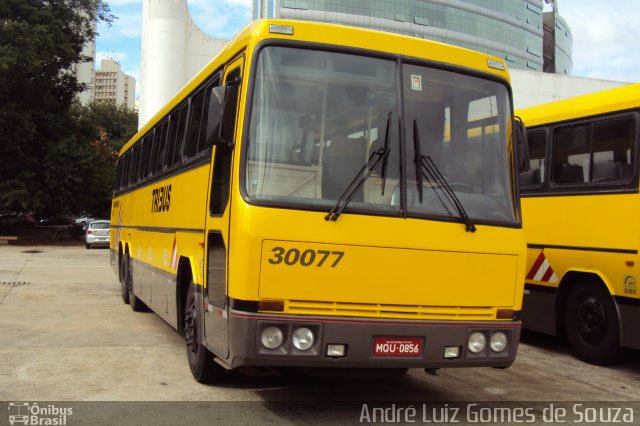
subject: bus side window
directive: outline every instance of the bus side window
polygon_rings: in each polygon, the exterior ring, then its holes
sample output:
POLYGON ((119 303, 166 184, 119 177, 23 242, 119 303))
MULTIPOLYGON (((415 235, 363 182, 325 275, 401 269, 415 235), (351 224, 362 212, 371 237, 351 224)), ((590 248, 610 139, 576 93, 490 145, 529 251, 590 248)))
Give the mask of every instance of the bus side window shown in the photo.
POLYGON ((148 140, 151 146, 150 158, 148 163, 146 165, 147 171, 147 175, 150 177, 154 176, 155 168, 155 163, 156 165, 159 150, 158 137, 158 133, 157 129, 154 129, 149 132, 148 136, 148 140))
POLYGON ((529 131, 527 137, 529 145, 529 171, 520 173, 520 185, 524 187, 539 187, 544 181, 546 153, 546 134, 544 130, 529 131))
POLYGON ((189 128, 186 143, 186 148, 184 152, 186 158, 190 158, 196 155, 198 148, 198 138, 200 135, 200 125, 202 122, 202 112, 204 109, 204 90, 199 90, 196 94, 191 97, 191 104, 189 110, 189 128))
POLYGON ((183 103, 180 107, 171 114, 170 123, 171 121, 170 128, 167 157, 166 163, 168 169, 181 161, 181 150, 182 149, 185 131, 187 114, 187 104, 183 103))
POLYGON ((136 143, 141 146, 139 166, 138 169, 138 181, 141 182, 145 180, 146 178, 145 172, 148 155, 149 145, 146 141, 146 139, 142 138, 136 143))
POLYGON ((589 172, 590 144, 589 137, 589 126, 585 124, 570 126, 557 129, 555 133, 554 142, 554 158, 553 179, 555 183, 568 184, 583 183, 588 180, 589 172))
POLYGON ((123 164, 121 180, 121 189, 126 189, 128 184, 127 180, 129 169, 130 151, 129 151, 123 155, 123 164))
POLYGON ((168 131, 168 120, 165 120, 159 127, 156 132, 157 134, 156 141, 155 141, 158 146, 157 151, 158 151, 157 158, 153 165, 155 173, 162 172, 166 150, 167 143, 166 142, 166 138, 168 131))
POLYGON ((129 180, 129 185, 132 186, 137 183, 138 170, 138 166, 140 155, 140 145, 136 144, 132 149, 132 158, 130 167, 129 180))
POLYGON ((593 163, 591 181, 595 183, 600 182, 623 180, 629 178, 632 165, 631 159, 634 157, 633 146, 633 142, 635 138, 635 120, 631 117, 621 117, 594 123, 593 128, 593 163))
POLYGON ((121 189, 122 169, 123 161, 122 157, 117 160, 116 173, 115 181, 114 186, 116 192, 120 190, 121 189))
POLYGON ((241 78, 240 68, 239 67, 229 73, 225 83, 226 89, 226 93, 223 106, 221 126, 219 134, 221 142, 232 144, 236 121, 239 89, 241 78))

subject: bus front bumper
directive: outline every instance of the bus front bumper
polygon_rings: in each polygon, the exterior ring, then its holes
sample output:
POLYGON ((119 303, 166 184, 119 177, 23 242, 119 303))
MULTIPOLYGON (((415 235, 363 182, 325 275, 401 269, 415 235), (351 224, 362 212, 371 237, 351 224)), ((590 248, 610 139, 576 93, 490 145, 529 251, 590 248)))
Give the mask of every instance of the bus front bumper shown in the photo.
POLYGON ((506 368, 514 362, 519 342, 521 326, 520 321, 421 321, 362 318, 277 315, 231 311, 229 315, 230 352, 226 363, 232 368, 247 366, 335 367, 344 368, 437 368, 483 366, 506 368), (313 336, 311 344, 308 338, 310 332, 313 336), (309 345, 309 349, 301 350, 300 347, 309 345))

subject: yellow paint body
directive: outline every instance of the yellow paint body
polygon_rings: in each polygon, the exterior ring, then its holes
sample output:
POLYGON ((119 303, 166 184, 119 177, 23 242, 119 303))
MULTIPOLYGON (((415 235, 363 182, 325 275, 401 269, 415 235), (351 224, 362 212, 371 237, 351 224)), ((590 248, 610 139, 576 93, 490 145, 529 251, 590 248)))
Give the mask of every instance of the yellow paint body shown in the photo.
MULTIPOLYGON (((595 330, 599 327, 593 319, 602 317, 607 312, 607 321, 600 322, 612 328, 612 343, 601 348, 594 344, 575 344, 570 341, 581 338, 569 336, 570 343, 578 356, 590 362, 609 363, 606 353, 615 351, 617 346, 640 348, 640 340, 637 336, 637 327, 640 320, 640 293, 637 282, 640 272, 640 238, 637 149, 639 137, 637 124, 640 107, 640 83, 519 110, 516 115, 521 116, 530 134, 545 131, 547 145, 566 129, 589 126, 590 132, 595 135, 595 129, 622 119, 632 122, 631 130, 623 137, 610 131, 604 139, 592 138, 593 147, 597 142, 603 152, 620 150, 621 142, 612 142, 619 140, 629 141, 630 153, 624 155, 632 169, 626 176, 602 182, 585 179, 584 183, 562 185, 555 181, 522 190, 523 225, 528 246, 526 285, 523 319, 523 327, 552 334, 578 323, 576 337, 582 333, 587 341, 597 342, 604 341, 595 330), (585 288, 592 292, 597 286, 605 291, 596 299, 593 295, 578 304, 579 308, 574 312, 572 295, 580 294, 585 288), (538 266, 542 255, 546 259, 555 276, 543 276, 538 266), (537 298, 537 307, 527 301, 537 298), (610 312, 600 308, 610 303, 610 312), (591 311, 590 317, 581 315, 591 311)), ((545 166, 548 170, 558 167, 549 160, 552 150, 547 146, 545 166)), ((593 160, 584 176, 595 168, 593 160)))
MULTIPOLYGON (((134 280, 134 290, 151 308, 176 327, 178 322, 170 305, 178 271, 173 255, 190 265, 194 282, 207 292, 207 235, 213 231, 221 233, 227 250, 226 295, 229 299, 248 302, 283 301, 284 309, 270 315, 449 321, 464 323, 468 321, 511 322, 520 329, 516 316, 498 318, 498 309, 517 314, 522 305, 526 252, 522 230, 517 222, 513 227, 478 225, 476 233, 466 232, 461 222, 344 213, 338 221, 325 221, 326 212, 297 210, 292 208, 253 205, 243 197, 241 189, 242 156, 248 95, 255 51, 263 40, 277 39, 395 54, 460 67, 508 84, 509 77, 502 61, 479 53, 438 43, 385 33, 324 24, 281 21, 257 21, 249 25, 122 149, 121 156, 155 126, 216 69, 239 58, 244 60, 231 171, 230 198, 223 216, 208 215, 210 185, 217 148, 211 151, 210 158, 199 165, 120 193, 112 201, 112 265, 118 253, 128 252, 133 260, 160 275, 145 289, 145 279, 134 280), (171 190, 169 211, 153 212, 153 190, 169 186, 171 190), (271 24, 294 26, 294 36, 269 33, 271 24), (489 59, 502 66, 496 67, 488 67, 489 59)), ((229 340, 248 338, 230 335, 229 340)))

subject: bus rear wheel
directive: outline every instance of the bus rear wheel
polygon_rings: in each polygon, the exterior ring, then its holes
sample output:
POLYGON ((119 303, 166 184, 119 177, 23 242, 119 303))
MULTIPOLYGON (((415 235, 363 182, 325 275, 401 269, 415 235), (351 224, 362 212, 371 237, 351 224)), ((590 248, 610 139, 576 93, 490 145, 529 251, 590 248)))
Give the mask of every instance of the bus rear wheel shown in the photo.
POLYGON ((121 283, 121 294, 124 304, 130 304, 129 293, 129 288, 131 281, 129 266, 129 258, 128 254, 125 254, 121 262, 120 285, 121 283))
POLYGON ((200 341, 200 327, 203 323, 200 311, 197 306, 195 286, 192 281, 189 287, 185 306, 184 327, 184 336, 186 347, 189 366, 194 378, 200 383, 212 383, 222 378, 225 373, 224 368, 214 362, 214 356, 200 341))
POLYGON ((564 322, 566 335, 569 344, 574 353, 582 360, 597 365, 610 365, 619 359, 621 352, 619 336, 619 326, 616 309, 612 298, 603 286, 591 282, 575 285, 568 296, 565 312, 564 322))
POLYGON ((138 312, 148 312, 149 310, 145 303, 141 300, 134 294, 133 287, 133 278, 131 270, 131 259, 128 253, 126 253, 123 262, 123 269, 124 267, 123 275, 125 283, 124 287, 126 287, 128 296, 128 301, 133 311, 138 312))

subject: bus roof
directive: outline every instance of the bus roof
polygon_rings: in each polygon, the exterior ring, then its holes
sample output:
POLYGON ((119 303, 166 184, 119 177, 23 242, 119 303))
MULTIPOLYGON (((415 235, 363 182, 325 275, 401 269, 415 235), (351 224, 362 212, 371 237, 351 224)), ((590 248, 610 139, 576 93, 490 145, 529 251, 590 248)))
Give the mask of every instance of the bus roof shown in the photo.
POLYGON ((584 117, 594 116, 608 112, 621 111, 640 106, 640 83, 636 83, 616 88, 539 105, 516 110, 516 115, 522 118, 526 126, 530 127, 545 124, 559 122, 584 117))
POLYGON ((121 150, 120 156, 137 140, 156 124, 182 100, 219 67, 249 47, 253 48, 266 39, 277 39, 316 43, 320 46, 335 46, 359 49, 427 60, 447 65, 457 66, 478 72, 482 72, 510 82, 508 71, 504 60, 490 55, 447 44, 394 33, 335 24, 294 20, 271 20, 263 19, 253 21, 237 34, 216 57, 212 60, 176 94, 176 96, 155 114, 121 150), (293 27, 293 35, 281 34, 270 32, 270 25, 293 27))

